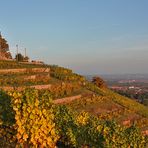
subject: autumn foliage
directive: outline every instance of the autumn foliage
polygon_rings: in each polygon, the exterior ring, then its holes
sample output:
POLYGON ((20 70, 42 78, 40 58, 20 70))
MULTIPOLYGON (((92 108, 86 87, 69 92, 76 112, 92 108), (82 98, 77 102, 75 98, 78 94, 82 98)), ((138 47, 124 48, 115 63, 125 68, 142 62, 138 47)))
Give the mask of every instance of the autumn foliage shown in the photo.
POLYGON ((100 88, 107 88, 107 86, 104 80, 101 78, 97 76, 98 77, 93 77, 92 82, 93 83, 100 88))
POLYGON ((12 59, 11 53, 9 51, 9 46, 6 40, 4 40, 6 39, 2 37, 0 33, 0 58, 3 59, 12 59))
POLYGON ((144 148, 146 145, 146 137, 142 136, 140 131, 135 125, 128 127, 121 126, 115 122, 111 121, 101 120, 94 116, 93 116, 86 112, 77 112, 65 106, 57 106, 53 105, 50 93, 45 91, 43 95, 38 91, 33 89, 29 89, 21 92, 10 92, 7 94, 1 92, 0 107, 1 112, 0 125, 0 147, 21 147, 26 148, 31 147, 35 147, 52 148, 56 146, 61 147, 75 147, 73 148, 82 147, 96 147, 94 148, 102 147, 100 148, 112 147, 116 148, 121 147, 136 147, 144 148))

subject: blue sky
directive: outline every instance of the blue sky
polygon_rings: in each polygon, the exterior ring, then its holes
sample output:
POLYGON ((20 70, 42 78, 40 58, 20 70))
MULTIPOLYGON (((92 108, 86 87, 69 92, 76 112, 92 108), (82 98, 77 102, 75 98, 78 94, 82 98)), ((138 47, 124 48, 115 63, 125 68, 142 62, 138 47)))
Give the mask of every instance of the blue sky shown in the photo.
POLYGON ((42 60, 49 64, 55 64, 73 69, 76 72, 83 74, 113 74, 136 73, 148 73, 148 63, 148 0, 0 0, 0 29, 3 35, 7 40, 10 46, 10 49, 14 56, 16 49, 16 44, 19 44, 19 51, 24 53, 24 48, 27 48, 27 52, 30 58, 33 59, 42 60))

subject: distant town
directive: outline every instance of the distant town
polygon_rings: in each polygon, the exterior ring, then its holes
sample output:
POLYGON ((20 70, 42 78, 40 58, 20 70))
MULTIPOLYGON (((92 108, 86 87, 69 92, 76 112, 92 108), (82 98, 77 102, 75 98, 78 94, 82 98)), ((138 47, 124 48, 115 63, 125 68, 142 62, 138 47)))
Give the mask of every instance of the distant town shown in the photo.
MULTIPOLYGON (((137 101, 147 106, 148 106, 148 74, 125 74, 121 75, 101 75, 101 76, 106 82, 109 88, 116 92, 117 92, 122 95, 129 97, 136 100, 137 101)), ((87 76, 88 79, 91 80, 93 76, 87 76)))

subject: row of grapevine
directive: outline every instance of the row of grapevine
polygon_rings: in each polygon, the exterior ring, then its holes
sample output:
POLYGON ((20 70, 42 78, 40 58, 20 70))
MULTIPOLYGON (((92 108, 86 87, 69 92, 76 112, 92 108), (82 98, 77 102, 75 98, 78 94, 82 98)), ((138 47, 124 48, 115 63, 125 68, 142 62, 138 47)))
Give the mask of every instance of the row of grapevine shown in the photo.
POLYGON ((0 86, 14 86, 15 87, 20 86, 31 85, 44 84, 42 83, 47 84, 49 83, 49 78, 45 77, 44 79, 42 78, 38 78, 34 80, 30 80, 32 79, 26 81, 26 80, 22 78, 24 77, 17 77, 9 78, 11 77, 7 77, 3 78, 0 78, 0 86))
POLYGON ((86 81, 83 83, 84 87, 93 92, 99 95, 103 96, 104 94, 103 90, 104 91, 105 90, 101 89, 92 83, 87 81, 86 81))
POLYGON ((85 81, 85 78, 83 76, 73 73, 72 70, 56 66, 52 66, 50 67, 51 71, 51 76, 64 81, 74 81, 81 82, 81 83, 85 81))
POLYGON ((106 91, 106 95, 107 95, 115 102, 119 104, 120 104, 128 109, 129 109, 135 112, 136 113, 137 113, 143 116, 144 117, 148 117, 147 107, 146 107, 141 104, 140 104, 137 102, 133 100, 126 97, 125 97, 113 92, 114 91, 108 90, 106 91))
POLYGON ((3 92, 0 93, 0 147, 43 147, 52 148, 56 146, 60 147, 64 146, 71 147, 92 147, 101 148, 112 147, 116 148, 121 147, 121 148, 130 147, 137 147, 143 148, 146 146, 147 138, 141 135, 140 130, 134 125, 127 128, 119 125, 113 121, 107 121, 101 120, 85 112, 81 112, 79 113, 72 110, 65 106, 54 106, 52 102, 51 95, 47 90, 43 93, 33 89, 29 89, 21 92, 11 92, 7 93, 3 92))
POLYGON ((86 96, 84 96, 80 99, 75 100, 67 105, 68 106, 71 108, 74 108, 72 109, 80 111, 84 110, 93 114, 97 116, 99 118, 97 119, 106 120, 111 120, 115 119, 118 123, 123 124, 123 122, 128 120, 129 121, 128 125, 132 125, 134 122, 140 128, 146 127, 148 125, 148 121, 147 118, 142 117, 137 115, 138 117, 139 118, 134 118, 134 112, 127 108, 123 108, 122 106, 118 105, 111 108, 107 108, 107 102, 111 107, 113 103, 114 104, 113 100, 111 100, 111 98, 107 96, 97 96, 93 94, 92 95, 86 96), (104 108, 101 106, 105 104, 105 108, 104 108), (133 117, 131 118, 130 119, 130 114, 133 117), (98 113, 98 109, 99 107, 99 111, 98 113), (101 110, 102 108, 102 112, 101 110))
POLYGON ((87 81, 83 76, 73 73, 72 70, 71 70, 64 68, 56 66, 52 66, 50 67, 51 69, 51 76, 61 80, 66 81, 72 82, 75 81, 87 89, 99 95, 104 95, 103 90, 99 88, 95 85, 92 83, 87 81))
POLYGON ((81 89, 81 86, 77 83, 62 83, 59 85, 60 84, 54 85, 52 85, 50 90, 50 94, 51 93, 53 98, 62 98, 68 96, 72 96, 73 94, 74 93, 81 89))
POLYGON ((147 140, 148 139, 143 136, 142 137, 140 130, 134 125, 128 128, 121 126, 115 122, 113 121, 106 121, 98 120, 98 118, 91 116, 87 113, 86 112, 76 113, 69 109, 65 106, 59 106, 57 110, 56 111, 56 124, 58 127, 60 135, 60 140, 59 138, 60 143, 59 146, 61 144, 68 147, 85 147, 104 148, 108 148, 112 147, 117 148, 125 148, 130 147, 139 148, 143 148, 146 146, 147 140))

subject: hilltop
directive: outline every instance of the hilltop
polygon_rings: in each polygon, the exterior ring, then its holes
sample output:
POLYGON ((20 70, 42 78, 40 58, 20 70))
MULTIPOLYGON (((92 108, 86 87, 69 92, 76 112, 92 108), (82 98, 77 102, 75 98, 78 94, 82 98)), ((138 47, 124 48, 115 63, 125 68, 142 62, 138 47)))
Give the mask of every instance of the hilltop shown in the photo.
MULTIPOLYGON (((52 101, 55 106, 59 106, 64 105, 74 112, 80 113, 84 112, 88 113, 95 118, 97 118, 102 121, 110 121, 114 120, 121 126, 129 127, 135 124, 139 127, 144 136, 148 134, 147 128, 148 122, 148 108, 129 98, 120 95, 114 92, 107 88, 102 89, 98 87, 92 83, 86 80, 86 78, 73 72, 72 70, 61 67, 54 65, 26 63, 21 62, 21 63, 14 61, 0 61, 0 88, 5 92, 23 92, 27 88, 33 88, 37 89, 40 95, 42 96, 46 93, 50 94, 52 101)), ((0 106, 2 107, 3 103, 2 97, 0 106)))

